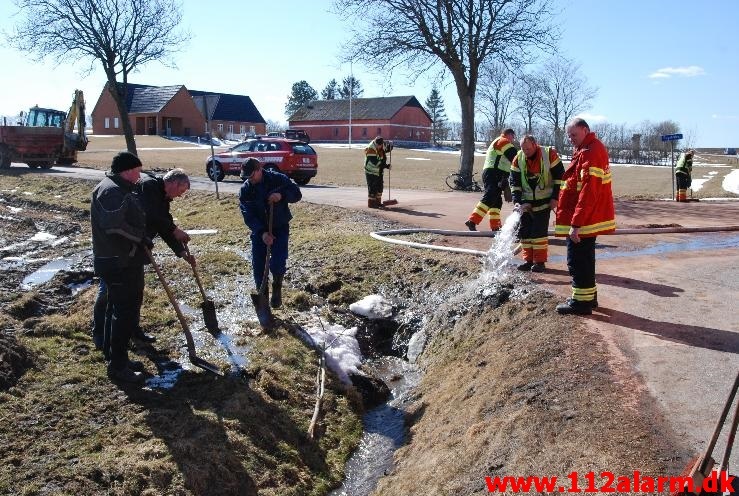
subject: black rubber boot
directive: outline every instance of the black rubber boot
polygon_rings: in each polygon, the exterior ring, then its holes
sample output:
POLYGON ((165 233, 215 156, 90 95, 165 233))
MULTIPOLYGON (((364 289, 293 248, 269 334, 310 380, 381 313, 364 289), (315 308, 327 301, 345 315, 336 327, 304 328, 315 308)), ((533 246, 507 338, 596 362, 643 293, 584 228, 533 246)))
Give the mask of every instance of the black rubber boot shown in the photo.
POLYGON ((282 286, 284 275, 274 275, 272 286, 272 295, 270 301, 270 306, 273 308, 280 308, 282 305, 282 286))
POLYGON ((467 220, 465 223, 465 224, 470 231, 477 231, 476 226, 476 224, 471 220, 467 220))
POLYGON ((563 303, 557 305, 556 310, 559 314, 591 315, 592 311, 591 302, 582 302, 574 300, 570 298, 563 303))

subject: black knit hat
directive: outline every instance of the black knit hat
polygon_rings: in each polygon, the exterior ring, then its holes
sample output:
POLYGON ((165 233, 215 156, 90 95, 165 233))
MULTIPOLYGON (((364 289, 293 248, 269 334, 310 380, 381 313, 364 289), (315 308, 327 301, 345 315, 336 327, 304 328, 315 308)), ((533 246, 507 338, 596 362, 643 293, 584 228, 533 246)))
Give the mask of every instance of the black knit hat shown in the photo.
POLYGON ((240 179, 244 180, 248 179, 255 170, 259 167, 260 163, 258 160, 252 157, 245 160, 241 167, 240 179))
POLYGON ((111 166, 111 173, 117 174, 127 170, 133 169, 138 167, 142 167, 142 163, 136 155, 127 151, 122 151, 113 158, 111 166))

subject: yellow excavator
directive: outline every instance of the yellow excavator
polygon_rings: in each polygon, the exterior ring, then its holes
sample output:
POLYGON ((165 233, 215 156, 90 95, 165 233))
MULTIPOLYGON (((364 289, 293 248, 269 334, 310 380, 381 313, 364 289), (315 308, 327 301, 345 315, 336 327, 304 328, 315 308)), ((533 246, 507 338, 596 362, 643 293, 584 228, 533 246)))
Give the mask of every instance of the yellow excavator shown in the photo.
POLYGON ((77 163, 77 152, 85 150, 87 145, 84 93, 80 90, 75 90, 72 104, 68 112, 34 106, 25 114, 21 113, 22 121, 16 125, 7 125, 4 121, 0 127, 0 169, 10 167, 12 161, 23 162, 32 168, 51 168, 54 164, 67 165, 77 163))

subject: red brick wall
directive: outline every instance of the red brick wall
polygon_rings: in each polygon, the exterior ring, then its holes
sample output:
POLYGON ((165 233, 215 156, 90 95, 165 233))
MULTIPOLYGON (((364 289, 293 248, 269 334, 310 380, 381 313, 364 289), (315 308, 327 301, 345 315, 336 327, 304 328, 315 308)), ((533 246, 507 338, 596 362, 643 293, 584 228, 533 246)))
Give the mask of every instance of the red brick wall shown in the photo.
POLYGON ((194 103, 191 96, 184 85, 175 95, 159 112, 159 133, 163 134, 165 127, 165 119, 169 117, 172 121, 171 135, 180 136, 187 135, 194 136, 203 135, 205 128, 205 119, 194 103))
MULTIPOLYGON (((352 142, 368 142, 378 135, 382 136, 387 139, 402 141, 414 141, 426 143, 430 141, 430 130, 431 124, 430 120, 420 108, 412 107, 403 107, 390 121, 384 120, 352 120, 352 142)), ((311 141, 348 142, 348 119, 340 121, 293 121, 289 123, 291 128, 303 129, 311 136, 311 141)))
POLYGON ((117 107, 108 89, 108 85, 106 83, 91 114, 93 127, 93 134, 112 134, 123 135, 123 130, 120 121, 118 129, 114 128, 114 118, 119 116, 117 107), (104 128, 106 116, 109 120, 109 128, 104 128))

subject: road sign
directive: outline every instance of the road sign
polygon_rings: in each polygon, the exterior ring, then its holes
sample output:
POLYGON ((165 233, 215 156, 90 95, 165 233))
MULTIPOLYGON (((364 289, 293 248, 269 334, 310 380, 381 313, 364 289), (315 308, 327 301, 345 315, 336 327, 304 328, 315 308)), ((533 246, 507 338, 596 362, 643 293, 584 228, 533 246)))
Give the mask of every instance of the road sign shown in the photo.
POLYGON ((668 135, 663 135, 662 134, 661 139, 663 142, 683 139, 683 135, 681 134, 670 134, 668 135))

